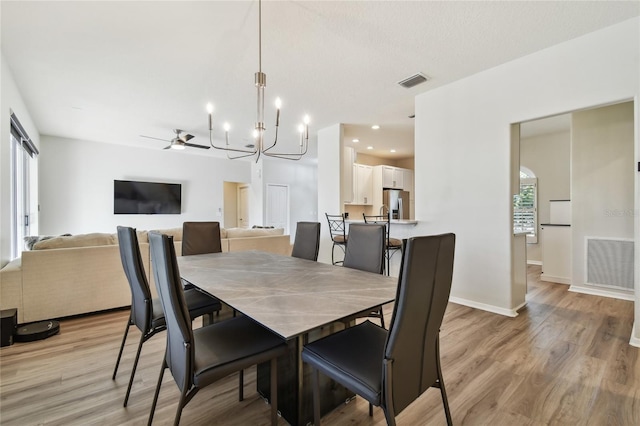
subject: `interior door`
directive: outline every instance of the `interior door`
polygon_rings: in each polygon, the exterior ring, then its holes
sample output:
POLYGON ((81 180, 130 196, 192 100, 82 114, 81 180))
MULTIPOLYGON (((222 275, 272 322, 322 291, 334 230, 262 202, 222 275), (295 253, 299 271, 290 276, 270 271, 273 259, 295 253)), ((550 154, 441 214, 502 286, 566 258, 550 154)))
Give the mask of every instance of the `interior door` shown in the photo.
POLYGON ((276 184, 266 184, 267 193, 266 196, 267 198, 266 225, 278 228, 284 228, 285 234, 289 234, 289 189, 288 185, 276 184))
POLYGON ((249 209, 249 194, 250 188, 248 185, 238 186, 238 210, 237 208, 238 216, 237 223, 240 228, 250 228, 249 209))

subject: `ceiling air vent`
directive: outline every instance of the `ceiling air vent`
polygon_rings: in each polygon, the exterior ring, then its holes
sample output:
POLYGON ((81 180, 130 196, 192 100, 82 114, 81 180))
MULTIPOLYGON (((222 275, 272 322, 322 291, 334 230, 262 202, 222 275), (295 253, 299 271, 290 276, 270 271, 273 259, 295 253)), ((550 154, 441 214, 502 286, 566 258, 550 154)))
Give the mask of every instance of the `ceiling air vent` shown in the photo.
POLYGON ((422 83, 426 82, 428 79, 424 74, 420 73, 417 73, 403 80, 398 82, 398 84, 406 88, 410 88, 422 83))

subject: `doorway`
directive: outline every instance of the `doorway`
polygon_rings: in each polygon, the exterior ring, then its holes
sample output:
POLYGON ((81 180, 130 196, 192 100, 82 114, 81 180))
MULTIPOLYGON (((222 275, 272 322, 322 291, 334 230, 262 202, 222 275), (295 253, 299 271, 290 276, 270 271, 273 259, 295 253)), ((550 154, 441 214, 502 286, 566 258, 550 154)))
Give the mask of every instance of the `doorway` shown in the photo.
POLYGON ((237 202, 237 226, 241 228, 249 228, 251 227, 249 214, 250 210, 250 185, 239 185, 237 191, 238 191, 237 202))
POLYGON ((289 186, 282 184, 266 184, 266 200, 267 204, 266 215, 266 225, 285 229, 284 234, 289 234, 289 186))
POLYGON ((634 157, 634 102, 624 102, 605 106, 581 110, 558 116, 521 123, 519 158, 520 166, 530 168, 538 179, 538 231, 541 237, 536 244, 527 244, 527 259, 529 264, 542 265, 542 280, 571 285, 570 289, 574 291, 632 300, 634 288, 634 262, 633 245, 628 242, 634 239, 635 189, 636 171, 634 157), (616 272, 606 274, 601 271, 616 272), (601 250, 604 243, 606 250, 601 250))

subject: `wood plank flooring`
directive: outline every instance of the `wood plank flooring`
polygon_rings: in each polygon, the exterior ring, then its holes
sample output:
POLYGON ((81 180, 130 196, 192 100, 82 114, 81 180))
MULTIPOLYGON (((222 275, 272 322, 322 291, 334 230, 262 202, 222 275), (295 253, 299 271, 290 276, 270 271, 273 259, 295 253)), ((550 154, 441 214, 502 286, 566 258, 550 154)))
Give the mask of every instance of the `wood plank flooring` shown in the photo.
MULTIPOLYGON (((633 322, 633 303, 629 302, 567 292, 567 286, 539 281, 540 267, 529 267, 529 288, 527 307, 515 318, 509 318, 450 303, 442 326, 441 351, 444 374, 454 425, 640 425, 640 350, 628 344, 633 322)), ((132 328, 116 381, 110 379, 129 311, 118 311, 61 321, 61 334, 43 341, 17 344, 0 350, 0 421, 1 425, 146 425, 164 347, 165 335, 161 333, 145 343, 128 407, 123 409, 122 404, 139 334, 132 328)), ((202 390, 184 410, 181 425, 269 425, 269 407, 255 391, 255 367, 245 374, 245 401, 237 401, 237 374, 202 390)), ((432 388, 397 417, 398 425, 445 425, 439 390, 432 388)), ((359 397, 322 418, 325 425, 385 425, 384 414, 376 408, 372 419, 368 415, 368 404, 359 397)), ((170 374, 166 373, 154 421, 156 425, 172 424, 179 393, 170 374)), ((391 314, 391 307, 385 307, 387 321, 391 314)))

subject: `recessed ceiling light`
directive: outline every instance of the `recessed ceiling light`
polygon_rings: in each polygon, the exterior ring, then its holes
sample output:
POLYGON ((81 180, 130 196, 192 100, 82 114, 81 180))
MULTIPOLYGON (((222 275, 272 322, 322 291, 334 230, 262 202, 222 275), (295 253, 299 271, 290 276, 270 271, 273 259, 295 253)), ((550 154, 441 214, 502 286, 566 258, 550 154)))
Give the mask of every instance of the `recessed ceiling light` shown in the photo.
POLYGON ((391 149, 390 151, 391 153, 395 153, 397 151, 395 149, 391 149))
POLYGON ((381 127, 378 125, 372 125, 371 129, 372 128, 373 130, 377 130, 381 127))
POLYGON ((368 150, 372 150, 373 148, 373 146, 368 146, 367 148, 368 150))
POLYGON ((359 141, 359 139, 353 139, 352 142, 354 143, 358 143, 359 141))

